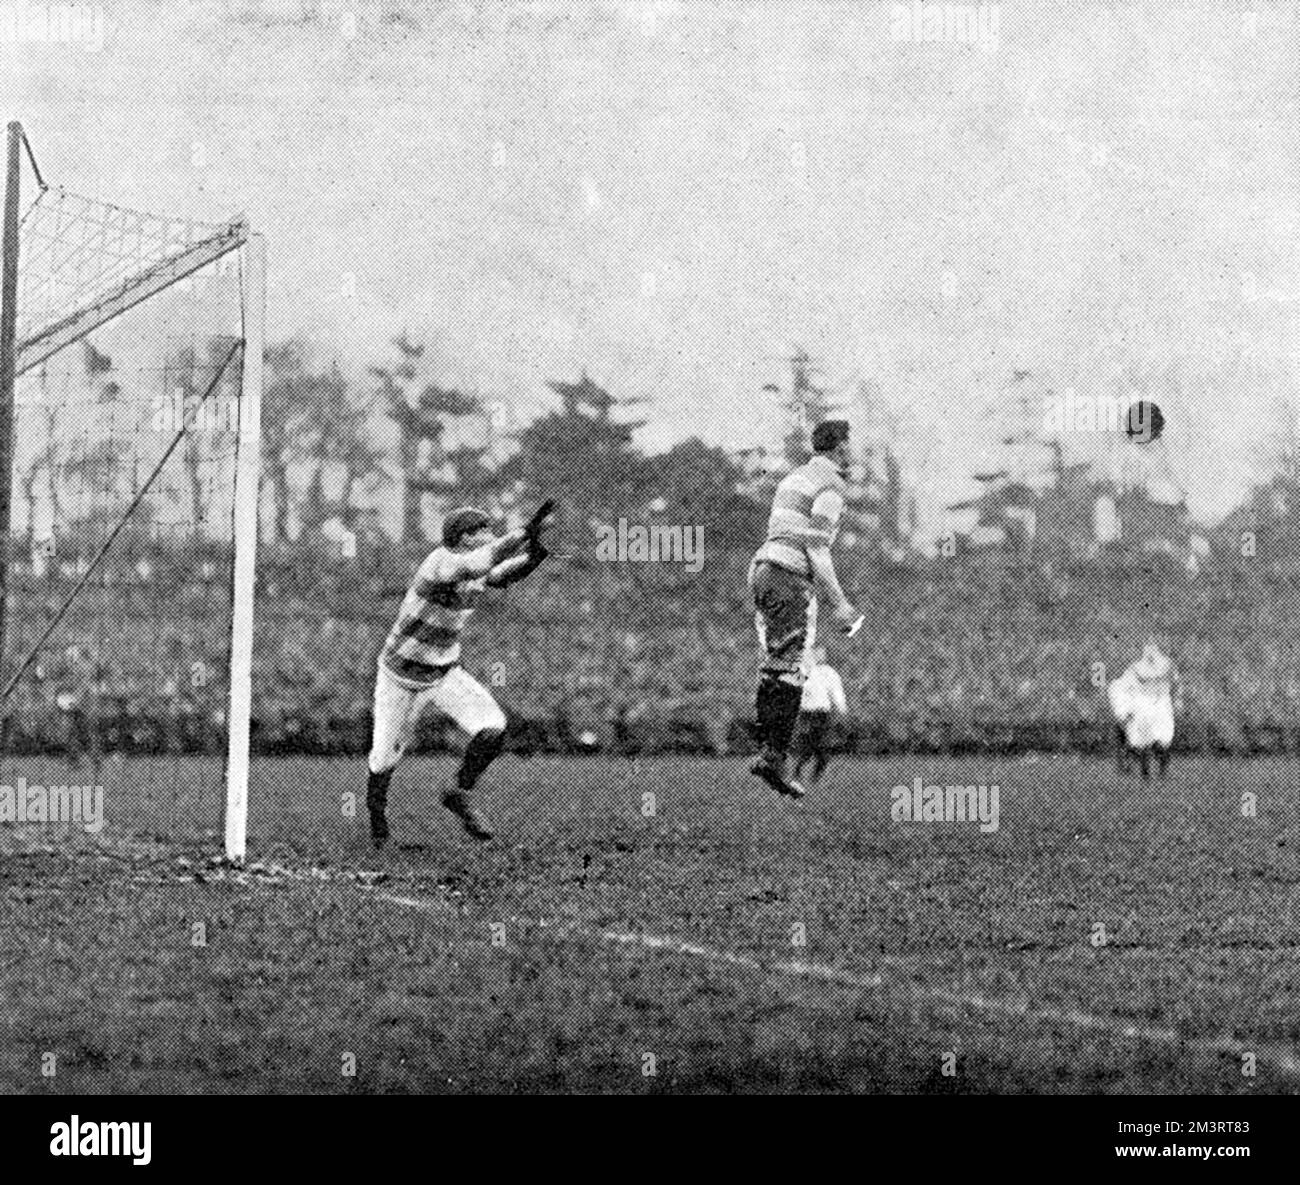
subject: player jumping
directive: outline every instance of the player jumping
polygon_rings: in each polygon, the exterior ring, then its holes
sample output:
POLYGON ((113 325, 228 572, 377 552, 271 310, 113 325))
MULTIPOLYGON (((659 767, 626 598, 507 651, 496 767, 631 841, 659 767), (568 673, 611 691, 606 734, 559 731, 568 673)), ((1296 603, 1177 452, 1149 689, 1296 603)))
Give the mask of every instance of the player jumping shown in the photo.
POLYGON ((802 785, 787 774, 787 758, 801 705, 804 657, 816 624, 817 593, 825 596, 842 631, 854 633, 862 621, 839 585, 830 551, 844 506, 845 478, 849 461, 849 424, 844 420, 829 420, 817 425, 812 433, 813 458, 782 479, 775 493, 765 541, 755 554, 748 574, 756 608, 755 623, 763 653, 756 699, 756 711, 762 754, 750 771, 780 793, 798 799, 806 794, 802 785))
POLYGON ((443 793, 441 803, 460 819, 466 831, 477 840, 491 839, 493 833, 470 799, 478 779, 504 746, 506 719, 492 695, 460 665, 462 629, 485 587, 502 588, 531 574, 547 555, 540 536, 553 508, 548 501, 534 515, 526 527, 496 537, 489 516, 474 508, 458 508, 447 515, 442 532, 443 543, 422 562, 379 658, 374 701, 374 727, 366 796, 372 840, 381 849, 389 837, 386 809, 388 785, 425 709, 431 706, 451 718, 469 737, 454 785, 443 793))

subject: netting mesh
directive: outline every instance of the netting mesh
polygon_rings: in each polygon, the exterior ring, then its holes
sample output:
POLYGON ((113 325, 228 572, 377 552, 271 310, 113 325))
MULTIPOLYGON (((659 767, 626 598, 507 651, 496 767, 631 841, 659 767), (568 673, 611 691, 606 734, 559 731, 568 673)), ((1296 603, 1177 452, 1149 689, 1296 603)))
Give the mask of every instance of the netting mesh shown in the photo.
POLYGON ((128 209, 59 189, 43 189, 25 211, 20 224, 20 270, 18 310, 18 340, 28 350, 79 311, 99 305, 132 288, 140 289, 142 280, 161 275, 169 265, 198 244, 214 242, 230 235, 231 228, 172 218, 128 209))
POLYGON ((101 303, 128 297, 214 233, 210 226, 131 211, 64 192, 46 189, 24 213, 20 231, 19 378, 16 391, 13 534, 6 672, 27 665, 8 702, 6 783, 27 770, 28 780, 93 781, 104 786, 108 827, 163 836, 218 832, 221 820, 229 672, 235 480, 242 386, 244 315, 241 252, 235 251, 154 293, 37 365, 24 367, 24 350, 101 303))

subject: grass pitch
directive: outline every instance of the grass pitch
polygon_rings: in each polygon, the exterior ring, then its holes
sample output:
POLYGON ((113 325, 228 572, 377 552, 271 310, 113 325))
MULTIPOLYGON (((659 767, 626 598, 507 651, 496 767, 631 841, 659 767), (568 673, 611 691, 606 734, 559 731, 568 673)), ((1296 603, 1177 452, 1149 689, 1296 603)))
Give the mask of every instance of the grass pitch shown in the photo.
MULTIPOLYGON (((248 870, 217 864, 221 789, 210 767, 171 761, 112 763, 102 771, 108 824, 98 836, 47 826, 0 823, 0 1092, 876 1091, 909 1092, 1295 1092, 1300 1089, 1300 810, 1293 762, 1176 761, 1167 784, 1120 777, 1108 764, 1074 759, 906 758, 838 762, 802 805, 776 799, 735 760, 502 758, 484 780, 485 806, 501 838, 475 846, 435 803, 453 759, 414 759, 399 770, 392 791, 395 850, 376 856, 362 837, 362 761, 260 760, 254 764, 248 870), (892 822, 889 790, 920 776, 925 783, 999 785, 1001 826, 892 822), (1256 815, 1242 815, 1242 793, 1256 795, 1256 815)), ((6 769, 4 781, 82 781, 63 766, 34 762, 6 769)))

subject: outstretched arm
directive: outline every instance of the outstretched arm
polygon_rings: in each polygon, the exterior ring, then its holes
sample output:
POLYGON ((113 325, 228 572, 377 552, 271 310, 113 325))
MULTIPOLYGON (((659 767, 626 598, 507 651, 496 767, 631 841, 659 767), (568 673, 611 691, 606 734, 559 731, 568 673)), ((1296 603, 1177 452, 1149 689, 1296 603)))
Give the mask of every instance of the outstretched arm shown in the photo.
POLYGON ((503 560, 517 550, 528 538, 523 530, 514 530, 483 546, 467 552, 448 552, 443 561, 443 570, 448 578, 461 579, 478 579, 486 576, 503 560))
POLYGON ((534 540, 529 550, 525 553, 508 557, 493 567, 486 577, 485 583, 490 587, 503 588, 525 578, 533 572, 549 554, 540 541, 534 540))
POLYGON ((553 500, 548 499, 541 504, 522 529, 522 550, 496 563, 487 575, 486 582, 490 587, 503 588, 530 575, 547 556, 548 552, 541 540, 541 532, 549 524, 555 505, 553 500))

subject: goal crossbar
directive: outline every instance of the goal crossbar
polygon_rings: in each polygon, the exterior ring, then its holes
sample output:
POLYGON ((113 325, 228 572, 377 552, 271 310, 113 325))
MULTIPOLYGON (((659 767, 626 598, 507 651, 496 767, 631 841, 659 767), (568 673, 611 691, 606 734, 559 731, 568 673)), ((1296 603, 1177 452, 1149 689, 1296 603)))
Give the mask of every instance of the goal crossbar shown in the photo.
POLYGON ((246 244, 250 236, 247 221, 241 218, 233 221, 175 255, 143 269, 119 285, 115 290, 17 343, 16 377, 38 366, 65 348, 144 301, 196 273, 246 244))
MULTIPOLYGON (((260 444, 266 286, 265 238, 252 232, 243 216, 215 228, 101 291, 90 291, 82 305, 23 336, 17 331, 19 252, 19 149, 25 145, 34 168, 36 163, 20 124, 9 124, 3 235, 3 292, 0 301, 0 482, 5 483, 0 498, 0 659, 2 663, 7 601, 10 515, 8 491, 12 485, 14 381, 133 308, 241 249, 242 365, 234 478, 233 566, 227 749, 225 771, 225 852, 233 862, 244 861, 247 833, 254 594, 260 475, 260 444)), ((41 194, 74 194, 47 187, 37 173, 41 194)), ((0 734, 8 713, 0 702, 0 734)), ((234 352, 208 388, 210 395, 234 352)), ((138 498, 121 518, 124 523, 139 503, 138 498)))

